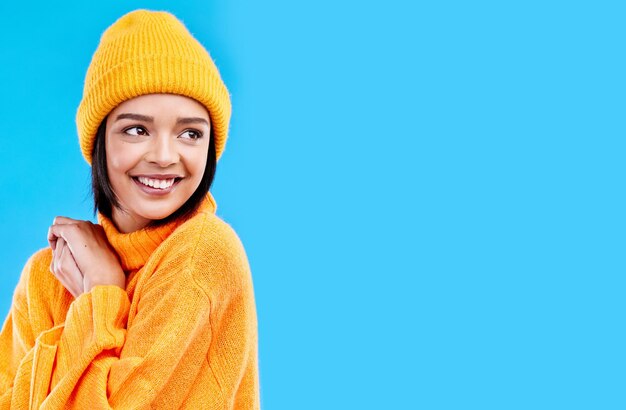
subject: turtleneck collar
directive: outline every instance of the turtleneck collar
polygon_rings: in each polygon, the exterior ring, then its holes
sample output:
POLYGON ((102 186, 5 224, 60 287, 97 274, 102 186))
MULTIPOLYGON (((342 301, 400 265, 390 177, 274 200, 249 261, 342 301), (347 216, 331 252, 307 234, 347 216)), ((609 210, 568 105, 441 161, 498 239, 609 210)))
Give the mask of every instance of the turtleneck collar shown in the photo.
MULTIPOLYGON (((119 256, 123 271, 130 271, 140 269, 145 263, 149 257, 164 240, 184 221, 180 220, 175 220, 162 226, 156 227, 144 228, 140 230, 128 233, 120 233, 112 221, 98 212, 98 222, 103 227, 108 240, 119 256)), ((202 211, 215 213, 217 206, 212 194, 209 192, 194 215, 202 211)))

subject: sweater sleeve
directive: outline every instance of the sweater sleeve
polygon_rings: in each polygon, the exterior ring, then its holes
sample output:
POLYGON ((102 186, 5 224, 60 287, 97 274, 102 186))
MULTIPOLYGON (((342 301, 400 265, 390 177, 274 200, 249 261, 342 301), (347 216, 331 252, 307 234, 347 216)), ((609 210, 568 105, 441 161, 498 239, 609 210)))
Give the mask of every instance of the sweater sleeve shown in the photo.
MULTIPOLYGON (((32 360, 34 344, 33 332, 28 319, 28 307, 26 294, 27 280, 32 264, 32 257, 26 264, 13 294, 11 307, 0 333, 0 409, 9 409, 14 395, 13 385, 22 361, 26 362, 32 360)), ((24 397, 24 408, 28 403, 28 397, 24 397)))
MULTIPOLYGON (((80 295, 69 309, 63 332, 51 334, 46 344, 48 356, 39 360, 55 362, 55 366, 41 366, 42 372, 36 376, 50 382, 48 396, 42 395, 41 409, 77 408, 119 408, 128 409, 157 407, 156 402, 169 402, 172 407, 178 408, 183 401, 205 358, 202 352, 206 352, 211 341, 210 316, 210 305, 205 295, 182 277, 172 281, 165 281, 150 290, 143 296, 136 316, 131 327, 126 331, 130 303, 124 290, 115 286, 95 286, 91 292, 80 295)), ((221 393, 217 389, 213 394, 221 393)), ((36 407, 40 404, 31 402, 36 407)))
POLYGON ((198 255, 176 270, 157 271, 141 295, 129 325, 130 302, 124 289, 113 286, 96 286, 90 292, 80 295, 70 306, 64 326, 43 333, 38 339, 41 349, 35 353, 33 369, 30 403, 34 408, 49 409, 71 408, 126 409, 161 408, 259 409, 257 358, 256 317, 249 280, 249 268, 244 255, 218 244, 207 249, 197 249, 198 255))

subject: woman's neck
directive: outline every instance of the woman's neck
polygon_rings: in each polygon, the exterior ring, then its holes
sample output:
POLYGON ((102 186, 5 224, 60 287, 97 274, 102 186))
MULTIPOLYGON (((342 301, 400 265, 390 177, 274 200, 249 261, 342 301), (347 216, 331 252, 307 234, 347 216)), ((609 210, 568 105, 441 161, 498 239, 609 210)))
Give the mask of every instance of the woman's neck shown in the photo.
POLYGON ((147 227, 151 220, 125 212, 115 207, 114 207, 112 211, 112 221, 120 233, 128 233, 137 231, 147 227))

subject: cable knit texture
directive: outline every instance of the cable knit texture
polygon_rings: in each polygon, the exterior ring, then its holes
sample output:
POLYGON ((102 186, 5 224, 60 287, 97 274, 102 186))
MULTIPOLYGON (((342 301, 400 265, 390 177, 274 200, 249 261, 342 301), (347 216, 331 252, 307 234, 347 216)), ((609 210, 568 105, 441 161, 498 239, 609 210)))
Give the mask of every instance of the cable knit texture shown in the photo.
POLYGON ((260 405, 259 389, 257 319, 250 267, 240 239, 232 228, 215 215, 216 203, 209 193, 201 207, 190 219, 126 234, 119 233, 111 221, 99 214, 98 218, 127 275, 126 290, 113 286, 98 286, 74 299, 49 270, 52 254, 50 248, 38 251, 27 262, 15 291, 10 312, 0 334, 0 409, 176 409, 258 409, 260 405))

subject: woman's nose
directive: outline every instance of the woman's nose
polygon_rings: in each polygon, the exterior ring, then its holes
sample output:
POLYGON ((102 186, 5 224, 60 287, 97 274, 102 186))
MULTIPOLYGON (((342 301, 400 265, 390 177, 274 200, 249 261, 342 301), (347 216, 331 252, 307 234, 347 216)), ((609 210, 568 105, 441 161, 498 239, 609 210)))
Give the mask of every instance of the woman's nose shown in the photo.
POLYGON ((175 141, 171 136, 157 136, 153 141, 149 154, 146 158, 149 162, 155 163, 162 167, 166 167, 176 163, 179 161, 179 155, 176 148, 175 141))

